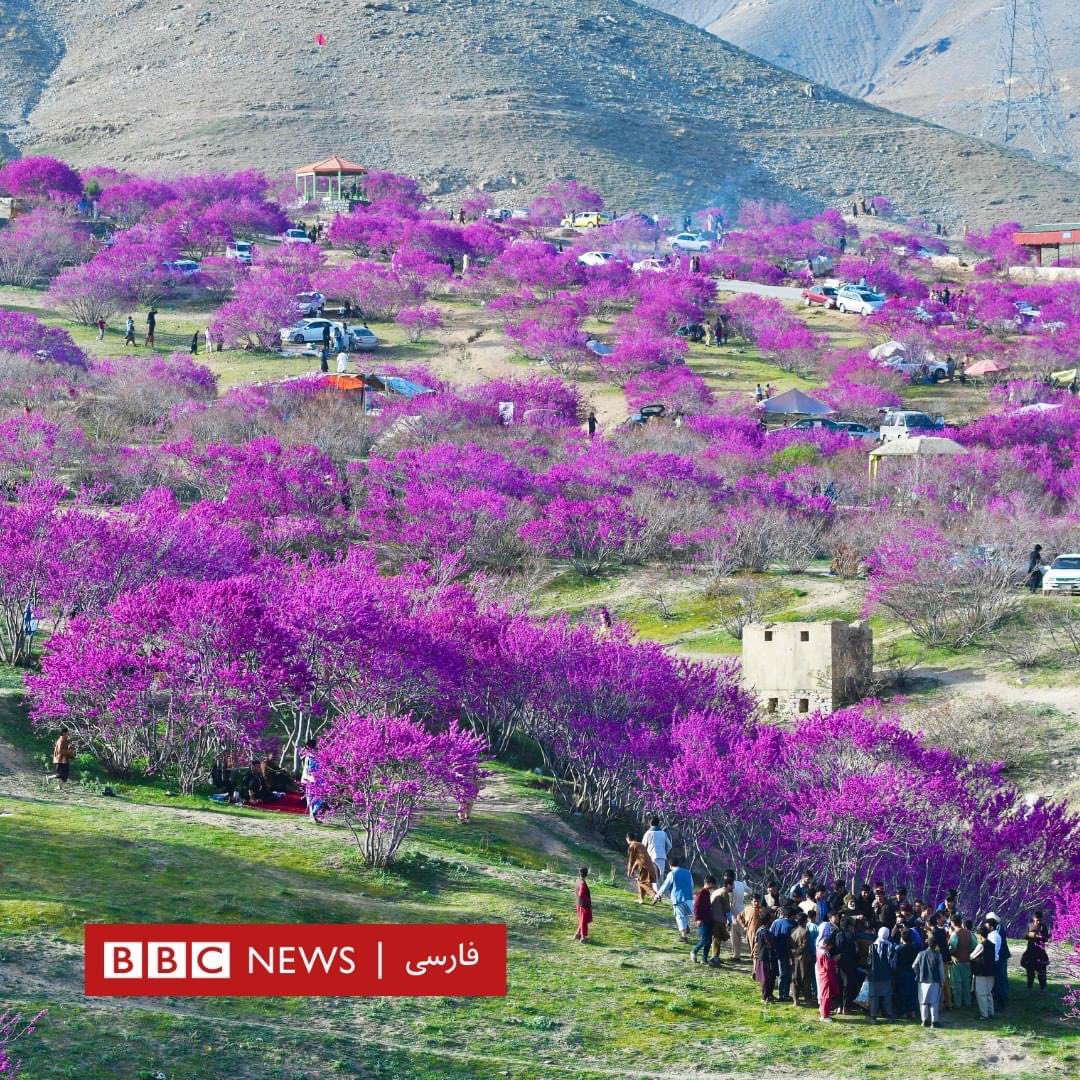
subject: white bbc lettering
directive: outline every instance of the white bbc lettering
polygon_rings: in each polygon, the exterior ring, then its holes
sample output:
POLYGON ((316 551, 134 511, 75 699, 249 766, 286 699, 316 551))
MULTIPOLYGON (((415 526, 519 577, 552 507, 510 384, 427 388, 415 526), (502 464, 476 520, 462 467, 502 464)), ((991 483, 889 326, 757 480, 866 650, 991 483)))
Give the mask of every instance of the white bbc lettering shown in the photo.
POLYGON ((109 979, 144 979, 162 980, 205 979, 229 979, 231 970, 230 957, 230 943, 222 941, 151 941, 147 942, 105 942, 104 947, 104 978, 109 979))
POLYGON ((190 977, 197 979, 229 979, 231 968, 230 942, 225 941, 191 942, 190 977))
POLYGON ((187 942, 147 942, 146 977, 157 979, 183 979, 187 977, 187 942))
POLYGON ((143 977, 143 942, 105 942, 104 947, 104 978, 109 979, 139 979, 143 977))

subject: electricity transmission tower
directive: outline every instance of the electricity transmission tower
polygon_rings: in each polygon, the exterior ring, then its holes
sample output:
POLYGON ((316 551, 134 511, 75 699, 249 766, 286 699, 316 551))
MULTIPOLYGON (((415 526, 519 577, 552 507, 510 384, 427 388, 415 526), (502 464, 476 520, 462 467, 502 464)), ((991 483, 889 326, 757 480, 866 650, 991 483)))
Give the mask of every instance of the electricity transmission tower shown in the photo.
POLYGON ((1041 11, 1041 0, 1004 0, 1002 32, 998 47, 994 76, 990 87, 980 136, 1061 163, 1068 162, 1072 156, 1041 11))

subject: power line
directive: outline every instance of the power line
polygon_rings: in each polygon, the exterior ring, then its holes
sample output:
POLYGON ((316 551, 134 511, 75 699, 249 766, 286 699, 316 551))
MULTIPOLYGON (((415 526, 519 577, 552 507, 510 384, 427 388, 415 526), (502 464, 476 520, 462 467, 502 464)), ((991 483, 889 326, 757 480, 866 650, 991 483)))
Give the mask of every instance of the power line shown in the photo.
POLYGON ((1070 164, 1073 153, 1066 130, 1057 84, 1041 10, 1041 0, 1005 0, 1002 10, 1002 28, 993 78, 990 84, 980 136, 1058 164, 1070 164))

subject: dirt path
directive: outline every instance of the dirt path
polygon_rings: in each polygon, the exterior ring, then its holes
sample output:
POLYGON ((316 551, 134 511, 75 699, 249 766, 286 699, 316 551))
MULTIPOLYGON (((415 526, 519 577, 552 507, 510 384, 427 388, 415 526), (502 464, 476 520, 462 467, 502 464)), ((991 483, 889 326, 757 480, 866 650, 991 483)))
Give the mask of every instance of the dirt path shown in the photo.
POLYGON ((946 669, 929 667, 921 669, 919 673, 933 679, 943 689, 968 697, 992 697, 1011 704, 1044 705, 1052 707, 1075 719, 1080 719, 1080 687, 1048 687, 1031 684, 1025 681, 1022 675, 1007 677, 1001 673, 967 667, 946 669))

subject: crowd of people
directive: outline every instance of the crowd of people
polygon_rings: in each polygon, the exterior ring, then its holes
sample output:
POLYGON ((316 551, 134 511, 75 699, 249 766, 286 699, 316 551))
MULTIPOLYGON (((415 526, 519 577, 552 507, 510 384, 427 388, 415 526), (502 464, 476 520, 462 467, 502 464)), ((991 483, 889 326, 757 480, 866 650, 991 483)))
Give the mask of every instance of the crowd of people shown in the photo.
POLYGON ((272 803, 279 800, 283 795, 298 790, 294 778, 278 766, 272 756, 247 758, 223 752, 215 761, 211 770, 211 782, 219 794, 214 800, 241 805, 245 803, 272 803))
MULTIPOLYGON (((977 919, 961 909, 956 889, 950 889, 936 907, 912 896, 902 885, 889 892, 880 880, 850 892, 844 880, 820 884, 808 870, 785 894, 773 880, 757 895, 730 870, 718 881, 710 874, 697 889, 690 871, 672 851, 671 837, 654 816, 640 841, 628 836, 627 876, 637 883, 638 903, 670 901, 680 942, 691 943, 691 927, 697 931, 689 956, 694 963, 720 966, 726 953, 735 964, 746 954, 763 1003, 779 1002, 818 1007, 820 1020, 830 1022, 835 1011, 845 1015, 864 1011, 869 1021, 919 1018, 924 1026, 938 1027, 944 1010, 976 1010, 977 1019, 987 1021, 1004 1010, 1008 1002, 1008 964, 1011 954, 1004 921, 992 910, 977 919)), ((1046 990, 1050 931, 1042 912, 1034 912, 1027 927, 1021 966, 1026 972, 1029 993, 1037 980, 1040 992, 1046 990)), ((587 939, 587 923, 580 923, 579 940, 587 939)))

